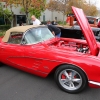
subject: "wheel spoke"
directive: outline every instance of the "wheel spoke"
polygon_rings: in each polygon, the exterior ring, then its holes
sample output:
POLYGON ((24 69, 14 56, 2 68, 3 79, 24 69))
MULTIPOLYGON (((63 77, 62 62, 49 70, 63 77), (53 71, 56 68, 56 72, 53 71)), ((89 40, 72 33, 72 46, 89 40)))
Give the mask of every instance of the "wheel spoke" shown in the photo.
POLYGON ((76 72, 72 71, 70 74, 71 78, 73 79, 76 74, 76 72))
POLYGON ((70 81, 67 79, 61 79, 61 80, 64 84, 70 81))
POLYGON ((69 79, 69 75, 68 74, 66 71, 66 69, 63 74, 69 79))
POLYGON ((77 79, 72 79, 73 82, 80 83, 81 81, 81 79, 75 78, 77 79))
POLYGON ((73 81, 72 83, 71 81, 69 87, 74 88, 75 88, 73 81))

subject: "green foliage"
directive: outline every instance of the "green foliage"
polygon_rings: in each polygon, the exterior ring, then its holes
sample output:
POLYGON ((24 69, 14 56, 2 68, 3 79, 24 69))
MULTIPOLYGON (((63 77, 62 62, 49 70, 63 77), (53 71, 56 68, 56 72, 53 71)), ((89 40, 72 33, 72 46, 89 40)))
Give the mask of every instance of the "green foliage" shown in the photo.
POLYGON ((0 30, 6 30, 10 29, 11 25, 0 25, 0 30))
POLYGON ((3 10, 4 9, 0 8, 0 17, 4 17, 3 16, 6 15, 5 17, 6 19, 7 17, 6 16, 11 16, 11 12, 7 9, 3 10))
POLYGON ((60 25, 66 25, 66 21, 62 22, 64 21, 58 21, 57 23, 60 25))
MULTIPOLYGON (((41 15, 41 11, 37 9, 29 8, 29 12, 30 16, 33 15, 35 15, 38 19, 41 15)), ((23 7, 22 9, 21 7, 21 12, 25 12, 23 7)))
POLYGON ((37 9, 33 9, 31 7, 29 14, 31 15, 35 15, 38 19, 41 15, 41 11, 37 9))
POLYGON ((21 5, 22 7, 21 12, 29 13, 31 15, 29 16, 34 15, 38 18, 41 16, 41 12, 45 10, 46 8, 45 9, 46 0, 42 1, 44 0, 33 0, 32 5, 33 6, 28 5, 30 6, 25 5, 27 6, 21 5), (35 5, 35 3, 36 3, 36 4, 35 5), (42 3, 42 4, 41 5, 41 3, 42 3))
POLYGON ((2 10, 3 12, 2 4, 0 2, 0 17, 3 17, 2 10))
POLYGON ((6 8, 4 11, 2 4, 0 2, 0 17, 4 17, 4 19, 8 19, 10 22, 12 20, 12 16, 10 15, 12 15, 11 11, 6 8))
POLYGON ((6 10, 5 8, 4 13, 6 15, 5 18, 8 18, 8 16, 11 21, 12 19, 11 13, 12 15, 11 10, 10 12, 7 8, 6 10))
POLYGON ((50 0, 50 1, 46 6, 48 7, 46 8, 52 11, 59 11, 63 13, 65 15, 70 14, 68 13, 72 13, 72 8, 71 7, 73 6, 83 9, 84 13, 87 15, 95 16, 94 15, 96 16, 97 14, 97 10, 96 6, 92 4, 89 4, 85 1, 87 0, 62 0, 62 3, 61 0, 50 0))
POLYGON ((4 36, 4 35, 6 31, 0 31, 0 37, 4 36))
MULTIPOLYGON (((45 6, 46 0, 31 0, 33 1, 29 0, 23 0, 25 1, 21 0, 19 1, 23 2, 18 4, 22 6, 21 12, 25 12, 26 14, 27 19, 29 16, 28 15, 28 14, 33 15, 35 15, 38 19, 41 15, 41 12, 45 10, 45 6)), ((27 21, 28 21, 29 20, 27 20, 27 21)))
POLYGON ((7 30, 12 26, 9 25, 0 25, 0 38, 2 35, 3 37, 6 31, 7 30))
POLYGON ((41 24, 46 25, 48 21, 42 21, 41 24))

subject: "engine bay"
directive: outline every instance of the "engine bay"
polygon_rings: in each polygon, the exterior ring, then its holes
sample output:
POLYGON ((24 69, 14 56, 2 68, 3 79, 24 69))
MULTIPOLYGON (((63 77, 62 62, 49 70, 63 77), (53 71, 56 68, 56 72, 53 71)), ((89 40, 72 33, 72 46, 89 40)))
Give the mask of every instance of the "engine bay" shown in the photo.
POLYGON ((82 40, 81 42, 76 39, 73 39, 73 42, 71 38, 71 42, 70 39, 63 39, 65 40, 61 39, 58 41, 56 41, 50 44, 50 46, 56 46, 58 48, 62 48, 66 50, 75 51, 83 53, 89 53, 89 48, 86 42, 87 41, 82 40), (75 40, 76 40, 76 41, 75 42, 75 40))

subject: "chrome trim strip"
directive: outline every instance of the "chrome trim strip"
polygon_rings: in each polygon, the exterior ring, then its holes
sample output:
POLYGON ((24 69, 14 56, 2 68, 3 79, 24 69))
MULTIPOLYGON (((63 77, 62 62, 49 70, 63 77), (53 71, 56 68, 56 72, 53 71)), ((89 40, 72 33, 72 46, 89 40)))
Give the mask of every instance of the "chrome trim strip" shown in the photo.
MULTIPOLYGON (((81 69, 86 75, 88 80, 89 80, 87 73, 80 67, 78 65, 71 63, 59 61, 55 60, 51 60, 46 58, 39 58, 26 56, 21 56, 23 58, 32 58, 40 60, 45 60, 53 62, 57 62, 62 63, 58 65, 65 64, 73 65, 81 69)), ((9 59, 10 58, 12 58, 17 57, 15 58, 20 57, 20 56, 13 56, 15 57, 11 56, 8 58, 6 59, 11 62, 9 59)), ((16 64, 13 62, 12 62, 12 63, 16 64)), ((19 65, 18 63, 17 65, 19 65)))
MULTIPOLYGON (((29 69, 29 70, 35 71, 35 72, 39 72, 46 75, 50 74, 46 72, 43 72, 41 70, 34 70, 33 68, 30 68, 25 66, 23 66, 19 64, 14 63, 14 62, 10 61, 7 59, 7 61, 11 62, 11 63, 20 66, 20 67, 29 69)), ((13 68, 17 68, 17 67, 12 66, 13 68)), ((19 69, 19 68, 18 68, 19 69)))
POLYGON ((88 80, 89 83, 100 86, 100 83, 99 82, 89 81, 88 80))

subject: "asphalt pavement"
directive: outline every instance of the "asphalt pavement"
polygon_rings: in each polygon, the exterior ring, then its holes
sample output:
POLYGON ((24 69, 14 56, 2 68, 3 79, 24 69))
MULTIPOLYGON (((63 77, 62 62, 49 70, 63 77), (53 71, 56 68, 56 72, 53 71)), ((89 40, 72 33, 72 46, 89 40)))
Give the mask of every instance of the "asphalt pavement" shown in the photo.
POLYGON ((4 66, 0 66, 0 100, 100 100, 100 87, 99 89, 97 88, 88 88, 82 92, 77 94, 69 94, 65 92, 58 88, 58 87, 55 82, 53 75, 48 76, 47 78, 43 78, 27 73, 13 68, 9 66, 3 65, 4 66))

